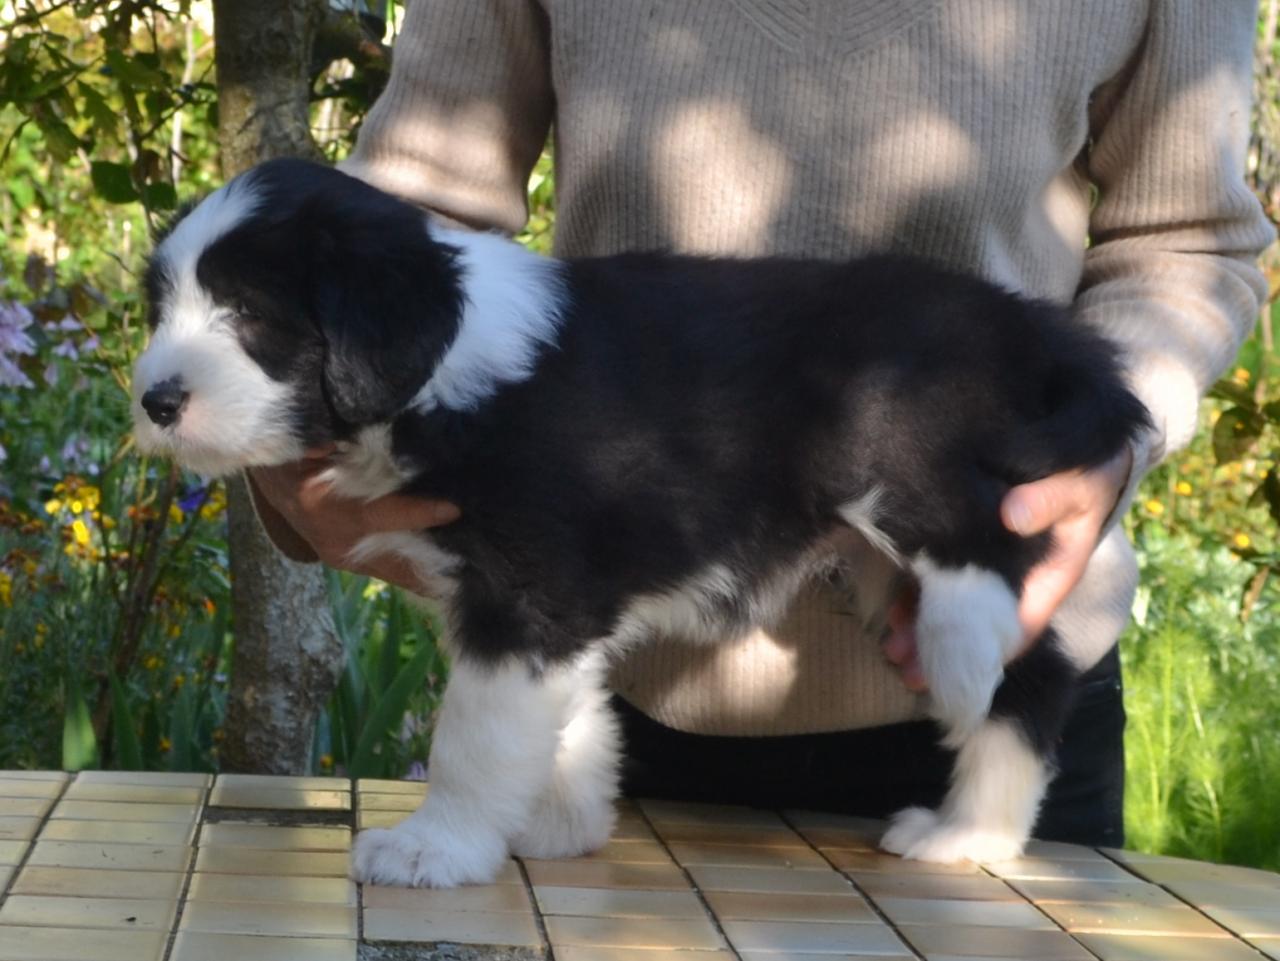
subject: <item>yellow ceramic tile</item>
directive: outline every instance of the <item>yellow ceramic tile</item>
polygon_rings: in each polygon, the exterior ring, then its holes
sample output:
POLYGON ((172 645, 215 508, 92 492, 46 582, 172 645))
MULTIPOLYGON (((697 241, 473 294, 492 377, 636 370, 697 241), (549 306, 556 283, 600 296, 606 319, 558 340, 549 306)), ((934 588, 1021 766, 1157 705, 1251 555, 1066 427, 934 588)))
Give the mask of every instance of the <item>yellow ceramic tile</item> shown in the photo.
POLYGON ((190 847, 87 842, 83 843, 37 840, 29 856, 27 864, 50 867, 173 872, 186 871, 192 853, 190 847))
POLYGON ((352 831, 344 826, 279 826, 245 822, 217 822, 205 824, 202 829, 200 843, 202 847, 221 846, 249 847, 269 850, 346 852, 351 848, 352 831))
POLYGON ((156 803, 198 806, 204 799, 204 789, 196 787, 171 785, 124 784, 88 781, 77 781, 69 786, 63 796, 66 800, 156 803))
POLYGON ((354 907, 325 904, 230 902, 196 901, 185 904, 179 926, 179 930, 212 933, 353 939, 357 935, 356 911, 354 907))
MULTIPOLYGON (((1179 901, 1162 888, 1135 879, 1131 882, 1078 881, 1062 880, 1014 880, 1009 883, 1030 900, 1036 903, 1067 902, 1084 902, 1120 904, 1179 905, 1179 901)), ((1277 894, 1277 905, 1280 906, 1280 890, 1277 894)))
POLYGON ((623 814, 618 817, 612 835, 612 839, 655 840, 657 836, 646 819, 637 814, 623 814))
POLYGON ((167 933, 155 931, 95 931, 88 937, 83 929, 67 929, 36 927, 0 926, 0 961, 160 961, 168 941, 167 933))
POLYGON ((671 853, 681 865, 689 866, 759 867, 768 868, 831 870, 831 866, 818 852, 806 846, 783 847, 779 846, 768 847, 745 845, 699 843, 671 843, 670 847, 671 853))
POLYGON ((165 900, 176 899, 180 893, 186 877, 181 873, 43 867, 27 864, 14 882, 11 894, 93 898, 98 897, 165 900))
MULTIPOLYGON (((694 951, 679 949, 631 948, 592 946, 558 945, 555 949, 555 961, 735 961, 735 956, 727 950, 706 950, 694 951)), ((883 957, 875 961, 886 961, 883 957)))
POLYGON ((191 823, 197 818, 199 806, 188 804, 147 803, 100 801, 64 800, 55 806, 50 816, 54 819, 163 822, 176 823, 191 823))
POLYGON ((727 920, 852 922, 866 922, 881 923, 880 919, 866 900, 855 894, 833 895, 727 892, 707 891, 702 894, 718 919, 727 920))
POLYGON ((1168 887, 1174 894, 1199 907, 1231 907, 1249 909, 1280 909, 1280 887, 1272 888, 1254 884, 1231 884, 1214 881, 1181 881, 1169 883, 1168 887))
POLYGON ((874 899, 889 897, 982 901, 1022 901, 1020 895, 1007 883, 987 875, 955 875, 891 874, 880 872, 850 872, 848 876, 862 892, 874 899))
POLYGON ((18 925, 48 927, 170 931, 178 903, 172 900, 119 899, 12 895, 0 907, 0 925, 18 925))
POLYGON ((759 827, 773 827, 784 826, 781 818, 772 811, 732 806, 648 800, 639 800, 638 806, 646 817, 656 825, 685 824, 711 824, 759 827))
POLYGON ((395 826, 405 819, 408 812, 400 811, 372 811, 361 809, 357 811, 356 824, 357 830, 364 830, 372 828, 390 828, 395 826))
POLYGON ((0 839, 7 840, 29 840, 34 837, 40 825, 41 821, 39 817, 0 816, 0 839))
POLYGON ((93 821, 66 819, 47 822, 40 835, 41 841, 100 842, 170 846, 184 846, 193 843, 195 832, 195 823, 165 822, 152 823, 148 822, 93 821))
POLYGON ((1028 857, 1047 858, 1062 860, 1087 860, 1092 861, 1109 860, 1106 856, 1091 848, 1079 845, 1057 842, 1037 840, 1033 839, 1027 843, 1024 854, 1028 857))
POLYGON ((1107 934, 1082 933, 1077 936, 1080 942, 1102 961, 1258 961, 1258 953, 1241 941, 1218 939, 1155 937, 1107 934))
POLYGON ((53 802, 49 799, 33 798, 12 798, 0 797, 0 818, 11 818, 15 817, 28 818, 42 818, 52 806, 53 802))
POLYGON ((693 890, 679 891, 624 890, 615 889, 536 886, 534 892, 541 914, 587 917, 643 917, 677 919, 706 918, 706 910, 693 890))
POLYGON ((353 940, 295 938, 291 937, 218 934, 184 931, 178 933, 169 961, 357 961, 357 942, 353 940))
POLYGON ((856 923, 747 921, 722 921, 722 927, 732 946, 739 951, 786 952, 809 954, 910 954, 891 928, 883 924, 856 923))
POLYGON ((698 823, 669 823, 661 825, 659 833, 665 842, 740 844, 759 846, 781 846, 785 847, 808 846, 801 836, 785 825, 765 826, 751 826, 698 823))
POLYGON ((366 793, 379 794, 401 794, 413 796, 420 799, 425 796, 428 786, 426 782, 418 781, 379 779, 362 779, 356 782, 356 792, 362 796, 366 793))
POLYGON ((442 942, 504 946, 541 947, 543 942, 532 917, 514 913, 463 913, 425 916, 414 912, 384 909, 366 909, 363 913, 363 933, 365 941, 407 941, 431 943, 442 942))
POLYGON ((0 776, 0 797, 13 798, 33 798, 56 799, 62 790, 61 782, 26 779, 10 779, 0 776))
POLYGON ((831 848, 870 852, 879 852, 880 833, 873 834, 837 828, 812 827, 800 829, 800 835, 809 843, 820 848, 831 848))
POLYGON ((1216 921, 1239 936, 1249 938, 1280 938, 1280 910, 1252 910, 1233 908, 1209 908, 1205 912, 1216 921))
POLYGON ((771 892, 783 893, 848 894, 853 890, 851 884, 841 875, 833 871, 795 870, 776 868, 705 867, 694 866, 687 869, 695 884, 704 891, 771 892))
POLYGON ((897 874, 974 875, 983 873, 978 865, 968 861, 951 864, 943 864, 905 859, 891 854, 848 849, 828 848, 824 852, 826 858, 839 870, 854 872, 875 872, 897 874))
POLYGON ((10 881, 16 872, 16 867, 10 866, 0 866, 0 895, 2 895, 10 881))
POLYGON ((1228 937, 1227 932, 1197 911, 1185 906, 1159 906, 1136 904, 1093 903, 1042 903, 1041 908, 1065 929, 1073 933, 1084 931, 1121 934, 1220 937, 1228 937))
POLYGON ((604 862, 530 861, 525 864, 531 881, 535 885, 547 885, 577 887, 631 888, 654 890, 687 890, 689 883, 683 872, 674 864, 623 864, 604 862))
POLYGON ((1270 888, 1280 887, 1280 875, 1258 869, 1169 858, 1151 862, 1137 861, 1128 863, 1132 870, 1148 880, 1162 884, 1190 881, 1210 881, 1228 884, 1255 885, 1270 888))
POLYGON ((0 866, 8 866, 17 865, 25 854, 29 846, 27 841, 4 840, 0 842, 0 866))
POLYGON ((1056 930, 1057 926, 1033 905, 1025 902, 1000 901, 937 900, 906 898, 878 898, 875 903, 894 925, 926 924, 1007 927, 1048 930, 1056 930))
POLYGON ((53 781, 59 783, 65 782, 68 778, 67 773, 55 771, 0 770, 0 778, 8 780, 24 780, 53 781))
POLYGON ((83 771, 75 777, 75 784, 124 784, 134 786, 154 786, 208 788, 214 779, 208 774, 179 772, 83 771))
MULTIPOLYGON (((1093 961, 1091 954, 1065 932, 1008 928, 953 925, 912 925, 899 928, 899 933, 927 958, 937 955, 949 955, 1017 959, 1021 961, 1093 961)), ((1210 955, 1200 961, 1210 961, 1210 955)))
POLYGON ((544 921, 549 939, 554 949, 562 945, 710 950, 726 948, 723 938, 708 919, 665 919, 643 918, 546 916, 544 921))
POLYGON ((1262 952, 1264 956, 1272 961, 1280 961, 1280 939, 1269 938, 1267 939, 1257 938, 1250 941, 1252 945, 1262 952))
POLYGON ((1025 857, 1016 860, 986 864, 986 868, 998 877, 1010 879, 1061 880, 1078 880, 1122 882, 1135 880, 1134 875, 1115 863, 1105 860, 1096 861, 1025 857))
POLYGON ((350 879, 335 877, 292 877, 194 873, 187 894, 187 901, 226 901, 289 902, 354 906, 357 902, 356 887, 350 879))
POLYGON ((290 776, 235 774, 221 774, 216 781, 214 787, 302 791, 337 791, 351 793, 351 782, 344 778, 325 776, 290 776))
POLYGON ((361 891, 361 903, 365 909, 385 909, 437 914, 455 912, 503 913, 514 912, 532 916, 533 908, 529 893, 521 886, 506 884, 494 884, 437 890, 402 888, 365 885, 361 891))
MULTIPOLYGON (((574 862, 582 861, 639 864, 673 864, 671 857, 663 846, 655 841, 620 839, 611 841, 598 850, 578 858, 559 859, 574 862)), ((534 859, 528 859, 525 863, 531 863, 534 859)))
POLYGON ((223 783, 225 776, 217 781, 210 797, 210 806, 255 809, 290 810, 351 810, 351 793, 339 790, 297 789, 266 787, 223 783))
POLYGON ((358 795, 358 801, 359 809, 363 811, 384 811, 397 812, 404 814, 413 812, 421 805, 423 798, 404 793, 397 793, 373 794, 363 793, 358 795))
POLYGON ((200 847, 196 861, 196 871, 209 873, 281 876, 348 877, 350 857, 345 853, 276 851, 242 847, 200 847))

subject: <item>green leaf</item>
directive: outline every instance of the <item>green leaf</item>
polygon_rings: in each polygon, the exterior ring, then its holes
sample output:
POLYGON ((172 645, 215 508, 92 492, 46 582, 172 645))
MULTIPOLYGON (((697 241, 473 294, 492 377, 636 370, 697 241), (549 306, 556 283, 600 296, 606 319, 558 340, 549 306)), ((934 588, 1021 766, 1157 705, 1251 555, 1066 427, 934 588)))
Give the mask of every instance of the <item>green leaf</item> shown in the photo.
POLYGON ((355 752, 348 765, 348 776, 363 777, 381 773, 375 767, 377 756, 375 749, 381 739, 389 736, 394 737, 412 695, 422 687, 427 671, 435 656, 434 645, 423 644, 399 672, 393 682, 376 702, 364 724, 355 752))
POLYGON ((387 601, 388 608, 386 626, 384 634, 379 667, 375 680, 378 695, 384 693, 393 681, 400 667, 400 644, 406 633, 404 604, 397 592, 392 591, 387 601))
POLYGON ((169 769, 173 771, 192 771, 192 750, 195 720, 194 692, 191 685, 185 684, 172 704, 170 722, 170 746, 169 769))
POLYGON ((1250 449, 1257 439, 1263 426, 1261 418, 1254 412, 1236 407, 1223 412, 1214 426, 1212 440, 1215 456, 1219 465, 1238 460, 1250 449))
POLYGON ((143 189, 143 199, 146 206, 153 211, 170 211, 177 208, 177 194, 173 185, 163 182, 146 184, 143 189))
POLYGON ((98 136, 116 139, 119 128, 119 117, 106 100, 93 86, 82 81, 76 86, 83 101, 85 114, 91 119, 98 136))
POLYGON ((1251 411, 1256 407, 1252 392, 1249 388, 1230 379, 1223 379, 1214 384, 1210 392, 1210 396, 1227 401, 1251 411))
POLYGON ((170 86, 171 82, 168 75, 145 62, 139 57, 130 57, 117 49, 109 49, 106 54, 107 71, 122 83, 144 89, 160 89, 170 86))
POLYGON ((91 179, 97 194, 110 203, 127 203, 139 200, 139 196, 133 185, 129 168, 121 164, 105 161, 92 161, 91 166, 91 179))
POLYGON ((68 163, 82 144, 66 123, 46 110, 40 110, 35 115, 36 124, 43 134, 50 153, 58 163, 68 163))
POLYGON ((1277 470, 1280 469, 1280 465, 1272 464, 1259 489, 1266 501, 1272 518, 1280 524, 1280 479, 1277 475, 1277 470))
POLYGON ((128 703, 126 692, 113 669, 108 674, 112 701, 113 727, 116 766, 121 770, 140 771, 145 769, 140 743, 133 718, 128 703))
POLYGON ((66 679, 66 708, 63 727, 62 750, 62 768, 67 771, 77 771, 96 766, 98 762, 98 747, 90 713, 76 674, 66 679))

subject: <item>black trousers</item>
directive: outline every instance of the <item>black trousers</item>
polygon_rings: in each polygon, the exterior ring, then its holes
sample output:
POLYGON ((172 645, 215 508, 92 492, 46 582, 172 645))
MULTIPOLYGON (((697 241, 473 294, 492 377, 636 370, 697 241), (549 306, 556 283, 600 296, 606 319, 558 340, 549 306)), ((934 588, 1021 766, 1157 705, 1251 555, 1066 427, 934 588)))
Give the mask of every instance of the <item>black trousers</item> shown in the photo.
MULTIPOLYGON (((801 808, 883 818, 908 805, 937 806, 945 792, 955 754, 939 746, 939 728, 929 720, 848 732, 770 737, 705 736, 677 731, 657 723, 616 695, 612 702, 621 719, 624 739, 623 793, 628 796, 744 805, 773 808, 801 808)), ((1125 720, 1118 652, 1114 649, 1079 680, 1076 701, 1060 743, 1057 758, 1059 773, 1051 784, 1034 833, 1037 838, 1092 845, 1123 846, 1124 734, 1125 720)))

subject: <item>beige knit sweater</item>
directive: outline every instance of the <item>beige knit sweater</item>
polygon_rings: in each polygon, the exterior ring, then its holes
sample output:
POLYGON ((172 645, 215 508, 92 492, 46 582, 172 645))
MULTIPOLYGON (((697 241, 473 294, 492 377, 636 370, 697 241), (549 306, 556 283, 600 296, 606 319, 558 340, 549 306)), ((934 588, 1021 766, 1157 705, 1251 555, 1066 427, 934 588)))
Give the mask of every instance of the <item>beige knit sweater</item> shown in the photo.
MULTIPOLYGON (((1103 328, 1127 348, 1137 389, 1160 428, 1136 452, 1134 479, 1193 433, 1199 396, 1230 361, 1257 312, 1266 286, 1252 262, 1273 233, 1243 181, 1255 5, 1246 0, 414 0, 397 43, 391 82, 366 121, 347 171, 473 227, 516 232, 526 220, 526 179, 551 129, 556 139, 557 252, 571 256, 657 248, 686 252, 839 256, 886 248, 935 258, 1028 294, 1074 304, 1080 321, 1103 328)), ((668 638, 635 654, 616 670, 616 689, 654 718, 683 730, 744 734, 836 730, 900 721, 922 713, 878 653, 876 612, 823 585, 813 585, 780 628, 722 647, 699 647, 668 638)), ((1127 617, 1137 573, 1132 552, 1114 527, 1056 622, 1070 644, 1096 658, 1112 645, 1127 617)))

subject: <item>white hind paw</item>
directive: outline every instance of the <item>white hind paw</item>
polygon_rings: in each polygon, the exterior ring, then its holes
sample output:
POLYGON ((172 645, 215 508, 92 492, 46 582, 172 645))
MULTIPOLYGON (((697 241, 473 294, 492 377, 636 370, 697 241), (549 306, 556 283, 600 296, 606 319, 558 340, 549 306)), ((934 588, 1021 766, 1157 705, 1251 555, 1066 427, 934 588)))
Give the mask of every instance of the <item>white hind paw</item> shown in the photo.
POLYGON ((1011 832, 942 818, 934 812, 919 808, 908 808, 894 817, 893 826, 881 842, 883 848, 907 859, 938 863, 954 863, 966 860, 986 863, 1010 860, 1021 855, 1026 841, 1025 837, 1011 832))

